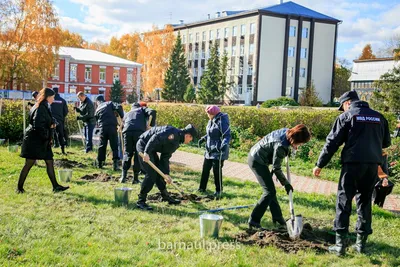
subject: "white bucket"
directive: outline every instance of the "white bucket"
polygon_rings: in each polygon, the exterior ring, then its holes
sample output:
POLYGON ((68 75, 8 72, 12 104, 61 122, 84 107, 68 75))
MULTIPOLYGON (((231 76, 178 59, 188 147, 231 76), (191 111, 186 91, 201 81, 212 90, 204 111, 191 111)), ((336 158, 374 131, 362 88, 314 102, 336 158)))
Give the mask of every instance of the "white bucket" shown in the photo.
POLYGON ((119 205, 127 205, 129 204, 129 200, 132 189, 133 188, 128 188, 125 187, 121 188, 115 188, 114 192, 115 196, 115 202, 119 205))
POLYGON ((211 214, 203 214, 199 216, 200 220, 200 232, 201 238, 207 237, 211 237, 218 238, 219 234, 219 229, 220 231, 223 219, 223 216, 219 215, 211 214))
POLYGON ((72 170, 70 169, 61 169, 63 170, 58 170, 59 177, 60 181, 65 182, 69 182, 71 180, 72 176, 72 170))
POLYGON ((9 145, 8 147, 8 151, 11 152, 17 153, 18 151, 19 146, 17 145, 9 145))

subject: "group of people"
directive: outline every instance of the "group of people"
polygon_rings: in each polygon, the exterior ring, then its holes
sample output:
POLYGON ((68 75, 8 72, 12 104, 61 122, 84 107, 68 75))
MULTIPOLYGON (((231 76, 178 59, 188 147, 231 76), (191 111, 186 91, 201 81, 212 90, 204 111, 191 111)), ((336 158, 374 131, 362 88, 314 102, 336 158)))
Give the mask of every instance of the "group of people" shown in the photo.
MULTIPOLYGON (((390 146, 391 139, 387 121, 382 114, 370 108, 367 102, 361 101, 355 91, 349 91, 341 96, 339 110, 344 111, 335 121, 313 171, 314 176, 319 177, 323 168, 327 165, 340 146, 345 144, 341 155, 342 168, 338 188, 334 226, 336 233, 336 243, 328 249, 339 255, 345 254, 352 200, 355 196, 358 218, 356 227, 357 239, 354 248, 360 253, 364 252, 367 237, 372 233, 371 223, 372 219, 371 206, 372 196, 378 175, 378 167, 383 164, 382 150, 390 146)), ((76 119, 84 121, 86 145, 86 152, 93 150, 92 137, 96 122, 100 136, 100 145, 97 159, 99 168, 103 167, 105 159, 107 142, 109 141, 113 154, 114 169, 116 169, 119 158, 117 144, 117 126, 121 127, 124 143, 124 153, 120 183, 126 183, 127 174, 133 158, 134 183, 140 183, 138 177, 140 172, 145 174, 136 205, 142 210, 152 210, 152 207, 146 204, 147 195, 155 184, 161 193, 163 200, 171 204, 180 204, 179 200, 171 197, 166 188, 166 184, 171 183, 169 160, 182 143, 187 144, 197 137, 197 131, 191 123, 181 130, 171 126, 155 126, 156 112, 145 105, 133 104, 131 110, 124 114, 120 105, 110 102, 106 102, 102 96, 96 97, 97 107, 96 111, 89 98, 81 92, 77 95, 82 103, 76 110, 80 115, 76 119), (165 174, 164 178, 149 165, 149 160, 165 174)), ((265 136, 252 147, 248 156, 248 164, 262 188, 263 193, 251 214, 248 223, 250 228, 263 229, 260 221, 269 207, 273 223, 279 226, 286 226, 277 197, 273 178, 274 174, 288 194, 294 190, 282 170, 282 162, 290 153, 309 141, 312 133, 303 123, 290 128, 278 129, 265 136)), ((56 127, 50 106, 54 103, 55 92, 48 88, 39 91, 38 100, 30 112, 29 125, 24 137, 21 156, 27 159, 21 172, 18 184, 18 192, 24 192, 23 186, 26 176, 36 159, 42 159, 46 161, 48 175, 53 184, 54 192, 69 189, 58 184, 54 174, 51 131, 56 127)), ((211 169, 213 169, 215 189, 214 198, 220 198, 223 192, 222 179, 223 162, 229 158, 229 146, 231 137, 229 115, 221 112, 218 106, 207 106, 205 112, 209 119, 206 129, 206 134, 198 140, 198 146, 205 145, 204 163, 198 192, 205 193, 211 169)))

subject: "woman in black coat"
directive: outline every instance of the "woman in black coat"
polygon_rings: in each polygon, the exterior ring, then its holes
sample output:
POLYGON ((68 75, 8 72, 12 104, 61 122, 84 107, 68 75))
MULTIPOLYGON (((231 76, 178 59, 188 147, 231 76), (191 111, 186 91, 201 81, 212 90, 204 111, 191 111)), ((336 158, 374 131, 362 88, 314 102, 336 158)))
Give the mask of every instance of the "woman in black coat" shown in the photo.
POLYGON ((48 175, 53 187, 53 192, 59 192, 70 188, 59 185, 56 179, 54 168, 53 155, 51 147, 52 145, 52 132, 56 125, 50 109, 50 105, 54 100, 55 92, 51 89, 45 88, 40 91, 35 104, 30 111, 29 120, 29 125, 25 133, 22 145, 21 154, 20 156, 26 159, 25 164, 21 171, 19 178, 17 190, 18 193, 24 193, 23 185, 30 170, 36 160, 45 160, 48 175))
POLYGON ((228 115, 221 112, 219 107, 213 105, 211 106, 207 106, 205 110, 209 118, 209 121, 206 128, 206 135, 201 138, 198 143, 199 147, 204 142, 206 142, 206 150, 200 184, 198 191, 203 193, 206 189, 210 173, 211 168, 213 169, 215 188, 216 186, 216 191, 214 195, 216 198, 220 198, 223 190, 222 183, 222 169, 224 161, 228 159, 229 155, 229 144, 231 137, 229 119, 228 115))

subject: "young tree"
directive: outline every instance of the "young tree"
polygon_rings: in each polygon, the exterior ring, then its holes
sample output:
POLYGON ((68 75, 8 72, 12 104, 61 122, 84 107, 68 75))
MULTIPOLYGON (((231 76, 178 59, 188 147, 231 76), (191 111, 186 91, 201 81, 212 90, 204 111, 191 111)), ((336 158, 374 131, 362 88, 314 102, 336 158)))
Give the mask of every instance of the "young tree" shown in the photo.
POLYGON ((371 101, 372 106, 377 109, 384 111, 400 112, 400 67, 394 68, 394 69, 384 74, 379 78, 381 79, 374 84, 379 90, 374 91, 371 101))
POLYGON ((195 88, 194 88, 192 84, 189 83, 187 87, 186 91, 184 95, 184 101, 188 103, 192 103, 196 98, 195 88))
POLYGON ((373 59, 377 57, 373 54, 371 44, 367 44, 363 49, 361 55, 359 57, 360 60, 367 59, 373 59))
POLYGON ((316 91, 313 81, 310 82, 312 83, 308 85, 300 96, 299 103, 301 106, 305 106, 318 107, 322 106, 322 101, 319 99, 318 94, 316 91))
POLYGON ((186 60, 183 47, 181 41, 180 33, 178 33, 174 48, 171 55, 168 68, 165 76, 164 83, 164 88, 162 92, 162 98, 168 101, 173 101, 175 102, 184 100, 184 95, 187 88, 190 82, 190 78, 186 64, 186 60))
POLYGON ((118 103, 122 103, 124 96, 123 86, 121 84, 119 80, 115 80, 112 87, 111 86, 110 95, 110 101, 118 103))
POLYGON ((336 97, 340 97, 344 92, 352 90, 351 89, 351 85, 349 81, 347 80, 350 78, 351 74, 351 70, 341 65, 340 67, 336 67, 334 71, 335 71, 335 75, 333 89, 333 95, 336 97))
POLYGON ((219 102, 221 97, 220 88, 221 75, 220 68, 220 59, 218 53, 218 44, 216 41, 212 47, 211 46, 210 53, 210 57, 207 62, 207 68, 204 73, 201 79, 200 83, 200 87, 198 91, 198 99, 200 103, 207 104, 211 104, 219 102))

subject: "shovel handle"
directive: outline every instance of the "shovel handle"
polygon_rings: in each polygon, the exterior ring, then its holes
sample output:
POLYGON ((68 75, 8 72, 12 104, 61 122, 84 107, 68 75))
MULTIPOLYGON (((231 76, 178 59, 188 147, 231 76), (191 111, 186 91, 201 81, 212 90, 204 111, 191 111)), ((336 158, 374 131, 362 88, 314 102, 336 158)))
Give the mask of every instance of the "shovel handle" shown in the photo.
MULTIPOLYGON (((168 179, 165 174, 153 163, 149 160, 148 162, 145 162, 149 165, 163 178, 166 183, 168 179)), ((173 183, 173 181, 172 180, 171 185, 179 192, 181 196, 183 195, 183 191, 181 190, 180 189, 177 185, 173 183)), ((139 155, 143 158, 144 158, 144 154, 141 152, 139 152, 139 155)))
MULTIPOLYGON (((292 194, 292 190, 290 190, 289 193, 289 205, 290 211, 291 219, 293 222, 295 218, 294 211, 293 198, 292 194)), ((288 182, 291 183, 290 171, 289 162, 289 158, 287 155, 286 159, 286 163, 287 177, 288 182)))

